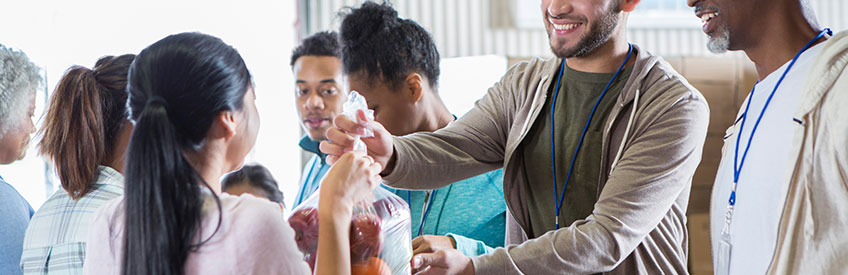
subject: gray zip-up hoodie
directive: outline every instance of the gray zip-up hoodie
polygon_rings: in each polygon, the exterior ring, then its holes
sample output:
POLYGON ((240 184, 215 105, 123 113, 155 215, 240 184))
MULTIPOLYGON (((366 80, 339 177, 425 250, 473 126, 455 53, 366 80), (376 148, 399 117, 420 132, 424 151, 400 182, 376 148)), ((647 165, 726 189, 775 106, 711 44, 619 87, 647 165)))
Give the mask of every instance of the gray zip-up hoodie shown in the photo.
POLYGON ((549 232, 533 240, 528 240, 524 230, 529 223, 525 192, 528 185, 518 148, 538 116, 545 102, 552 81, 562 59, 536 59, 513 66, 501 80, 494 85, 469 113, 447 127, 432 133, 420 133, 394 138, 396 165, 391 173, 384 178, 389 186, 410 189, 435 189, 458 180, 503 167, 504 171, 504 195, 508 207, 506 247, 472 259, 476 274, 562 274, 607 272, 611 274, 687 274, 688 236, 685 213, 688 205, 692 177, 700 160, 707 129, 709 110, 703 96, 666 62, 634 46, 638 53, 633 70, 604 125, 598 199, 592 214, 568 227, 549 232))

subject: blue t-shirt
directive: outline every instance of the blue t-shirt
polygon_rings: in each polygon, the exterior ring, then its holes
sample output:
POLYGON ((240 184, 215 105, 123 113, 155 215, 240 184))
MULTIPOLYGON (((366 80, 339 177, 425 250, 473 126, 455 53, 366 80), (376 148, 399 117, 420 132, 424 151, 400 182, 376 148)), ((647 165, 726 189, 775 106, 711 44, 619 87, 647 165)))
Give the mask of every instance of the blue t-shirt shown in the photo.
POLYGON ((34 211, 27 201, 10 185, 0 177, 0 237, 0 270, 0 274, 21 274, 20 263, 20 259, 22 252, 23 241, 28 223, 34 212, 34 211))
POLYGON ((312 140, 307 136, 306 136, 301 139, 299 144, 302 149, 308 152, 315 154, 304 167, 298 193, 290 209, 294 209, 311 196, 314 192, 318 190, 321 181, 329 170, 331 166, 326 161, 326 154, 321 153, 319 149, 320 142, 312 140))
POLYGON ((405 200, 410 205, 412 238, 422 235, 447 235, 455 240, 457 249, 467 256, 475 256, 490 253, 494 247, 504 246, 506 207, 503 195, 503 169, 493 171, 453 183, 439 189, 428 191, 421 191, 399 190, 383 186, 405 200))

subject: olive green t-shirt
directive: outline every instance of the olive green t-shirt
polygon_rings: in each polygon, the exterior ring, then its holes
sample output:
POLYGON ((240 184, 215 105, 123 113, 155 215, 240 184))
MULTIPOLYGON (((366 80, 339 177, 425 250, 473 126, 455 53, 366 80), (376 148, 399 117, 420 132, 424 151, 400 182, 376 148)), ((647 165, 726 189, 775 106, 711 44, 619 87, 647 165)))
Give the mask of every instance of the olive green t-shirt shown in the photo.
MULTIPOLYGON (((558 196, 562 196, 562 191, 576 147, 593 107, 614 73, 589 73, 574 70, 566 66, 561 82, 554 113, 556 126, 554 130, 557 186, 558 196)), ((592 213, 596 201, 601 158, 603 125, 632 70, 632 66, 628 66, 616 78, 598 105, 575 161, 571 177, 566 188, 559 215, 559 228, 569 227, 574 221, 584 219, 592 213)), ((529 185, 527 196, 528 208, 531 228, 527 228, 529 238, 535 238, 555 229, 555 208, 551 153, 550 111, 556 84, 555 75, 545 105, 522 143, 522 152, 526 178, 529 185)))

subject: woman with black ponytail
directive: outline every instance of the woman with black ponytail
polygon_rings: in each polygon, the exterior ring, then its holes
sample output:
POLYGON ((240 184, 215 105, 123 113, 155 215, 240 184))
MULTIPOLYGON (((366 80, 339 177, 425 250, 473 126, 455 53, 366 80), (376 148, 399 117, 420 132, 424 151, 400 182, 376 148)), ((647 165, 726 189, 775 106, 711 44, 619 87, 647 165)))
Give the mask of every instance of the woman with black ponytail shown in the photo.
MULTIPOLYGON (((128 87, 130 115, 135 124, 127 154, 125 195, 100 209, 92 224, 84 273, 91 274, 309 274, 309 268, 295 244, 293 231, 283 218, 280 205, 248 195, 232 196, 221 192, 220 177, 242 166, 243 160, 254 144, 259 124, 250 74, 238 52, 218 38, 198 33, 183 33, 166 37, 143 50, 130 67, 128 87)), ((329 172, 322 185, 319 218, 319 240, 317 274, 349 274, 350 268, 348 232, 353 204, 378 185, 380 167, 363 153, 347 153, 329 172)))

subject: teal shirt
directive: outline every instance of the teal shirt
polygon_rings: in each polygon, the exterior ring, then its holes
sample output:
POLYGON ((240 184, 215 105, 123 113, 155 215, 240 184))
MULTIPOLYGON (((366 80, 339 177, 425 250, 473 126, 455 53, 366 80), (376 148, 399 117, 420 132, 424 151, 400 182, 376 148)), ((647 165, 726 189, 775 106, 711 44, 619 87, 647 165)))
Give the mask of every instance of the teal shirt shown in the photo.
POLYGON ((299 190, 291 209, 295 208, 312 195, 320 187, 320 182, 331 166, 326 161, 326 154, 321 153, 319 149, 320 141, 315 141, 306 136, 300 140, 299 146, 304 150, 315 154, 305 166, 303 172, 299 190))
POLYGON ((427 200, 427 191, 417 191, 399 190, 383 186, 405 200, 410 204, 412 237, 423 235, 444 235, 452 237, 456 242, 458 250, 467 256, 476 256, 491 252, 494 247, 499 247, 504 245, 506 208, 503 193, 503 170, 499 169, 454 183, 442 188, 430 191, 431 199, 427 200), (425 212, 425 202, 430 206, 425 212))

